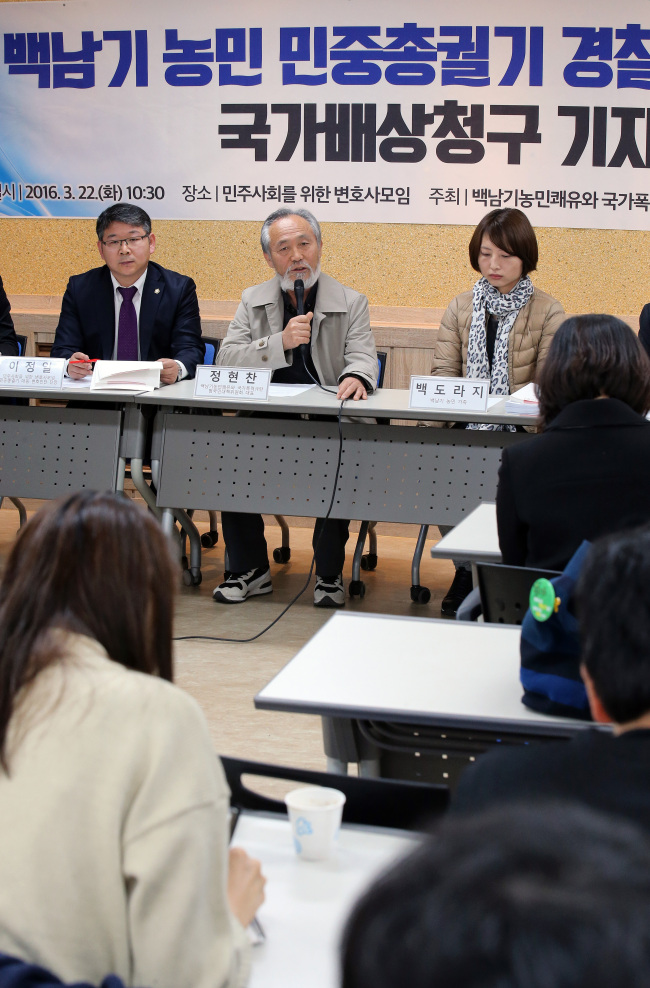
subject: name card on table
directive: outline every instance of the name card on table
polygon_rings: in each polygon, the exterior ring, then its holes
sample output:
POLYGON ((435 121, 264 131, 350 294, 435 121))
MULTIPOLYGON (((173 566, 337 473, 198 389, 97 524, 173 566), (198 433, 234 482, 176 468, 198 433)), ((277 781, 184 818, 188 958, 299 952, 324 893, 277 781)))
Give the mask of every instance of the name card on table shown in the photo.
POLYGON ((486 412, 488 403, 490 382, 486 380, 463 378, 451 378, 432 376, 411 376, 409 404, 409 408, 433 409, 447 411, 475 411, 486 412))
POLYGON ((196 370, 194 393, 194 397, 206 397, 237 400, 264 401, 268 400, 269 387, 272 371, 266 369, 199 365, 196 370))
POLYGON ((44 388, 61 389, 66 361, 64 358, 35 357, 4 356, 0 358, 0 387, 7 387, 25 389, 40 389, 44 388))

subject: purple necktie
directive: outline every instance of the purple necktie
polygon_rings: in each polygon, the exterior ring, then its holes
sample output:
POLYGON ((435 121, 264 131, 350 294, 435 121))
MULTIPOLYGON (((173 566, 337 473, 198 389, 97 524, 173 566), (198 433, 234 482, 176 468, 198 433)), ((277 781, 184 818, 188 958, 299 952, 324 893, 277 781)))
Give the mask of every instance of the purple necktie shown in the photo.
POLYGON ((126 288, 117 287, 123 299, 119 312, 118 329, 117 360, 138 361, 138 347, 137 316, 133 302, 133 298, 137 290, 135 286, 126 288))

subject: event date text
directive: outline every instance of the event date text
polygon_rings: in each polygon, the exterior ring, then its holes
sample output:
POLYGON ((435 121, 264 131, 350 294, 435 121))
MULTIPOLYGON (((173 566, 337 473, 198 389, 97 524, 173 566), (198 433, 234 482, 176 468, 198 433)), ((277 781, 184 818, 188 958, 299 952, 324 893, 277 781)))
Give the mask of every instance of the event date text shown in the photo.
POLYGON ((83 185, 76 186, 68 185, 59 186, 52 184, 33 184, 25 183, 22 187, 22 196, 18 197, 27 200, 81 200, 120 201, 125 198, 130 201, 147 200, 162 200, 165 196, 165 189, 161 186, 151 186, 130 185, 123 187, 117 184, 83 185))

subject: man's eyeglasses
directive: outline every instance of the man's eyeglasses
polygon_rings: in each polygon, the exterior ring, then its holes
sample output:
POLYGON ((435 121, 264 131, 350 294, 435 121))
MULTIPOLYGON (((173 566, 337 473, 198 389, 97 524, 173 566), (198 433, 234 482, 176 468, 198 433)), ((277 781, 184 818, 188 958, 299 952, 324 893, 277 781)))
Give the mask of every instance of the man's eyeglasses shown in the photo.
POLYGON ((142 235, 142 236, 119 239, 111 240, 101 240, 101 243, 110 250, 119 248, 123 244, 127 245, 127 247, 131 249, 136 248, 139 243, 144 239, 148 239, 150 235, 142 235))

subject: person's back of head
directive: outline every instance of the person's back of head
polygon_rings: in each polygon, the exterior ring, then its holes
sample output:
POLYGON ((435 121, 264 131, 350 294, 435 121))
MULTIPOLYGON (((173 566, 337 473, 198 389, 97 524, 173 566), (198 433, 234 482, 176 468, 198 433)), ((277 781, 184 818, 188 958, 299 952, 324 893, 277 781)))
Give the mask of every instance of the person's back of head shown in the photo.
POLYGON ((594 543, 585 562, 576 590, 576 609, 580 625, 582 662, 609 717, 618 724, 627 724, 650 712, 650 525, 605 537, 594 543))
POLYGON ((166 540, 157 521, 126 498, 113 494, 84 491, 43 507, 21 531, 8 559, 0 588, 0 763, 6 768, 5 747, 7 729, 19 691, 33 681, 40 671, 59 657, 61 638, 52 631, 82 634, 97 640, 106 650, 110 658, 136 670, 172 680, 171 636, 175 569, 166 540))
POLYGON ((650 361, 636 335, 626 323, 614 316, 603 314, 588 314, 567 318, 554 334, 546 359, 537 376, 541 419, 544 426, 548 425, 565 407, 576 401, 608 397, 623 401, 640 414, 645 414, 650 408, 650 361))
POLYGON ((571 805, 541 804, 526 807, 514 806, 444 823, 436 835, 374 883, 355 907, 343 934, 342 988, 560 988, 645 988, 650 985, 650 841, 631 824, 571 805))

